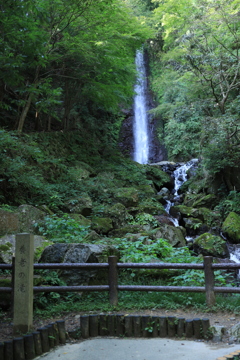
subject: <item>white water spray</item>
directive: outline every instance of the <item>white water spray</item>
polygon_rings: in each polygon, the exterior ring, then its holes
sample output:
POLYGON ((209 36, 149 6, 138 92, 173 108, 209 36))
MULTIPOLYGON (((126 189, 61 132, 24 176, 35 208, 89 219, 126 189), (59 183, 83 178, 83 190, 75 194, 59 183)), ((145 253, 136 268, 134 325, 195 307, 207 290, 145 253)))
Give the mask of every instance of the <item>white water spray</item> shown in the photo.
POLYGON ((138 50, 136 54, 135 64, 138 75, 137 82, 134 89, 136 93, 134 100, 134 160, 140 164, 144 164, 148 163, 149 157, 149 145, 148 122, 147 114, 146 95, 147 88, 146 71, 144 61, 143 50, 138 50))

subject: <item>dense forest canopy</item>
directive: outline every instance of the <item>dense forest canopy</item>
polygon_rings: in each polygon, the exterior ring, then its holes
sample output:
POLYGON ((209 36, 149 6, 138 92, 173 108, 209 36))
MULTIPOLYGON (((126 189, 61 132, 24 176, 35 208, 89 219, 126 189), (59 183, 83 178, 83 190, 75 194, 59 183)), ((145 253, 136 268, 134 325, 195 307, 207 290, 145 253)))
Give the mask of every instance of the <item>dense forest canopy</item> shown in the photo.
POLYGON ((57 128, 65 129, 77 127, 81 120, 81 115, 88 112, 109 111, 114 113, 119 110, 120 105, 130 104, 133 93, 132 86, 135 75, 135 71, 133 59, 135 52, 151 34, 150 28, 146 26, 133 15, 129 7, 122 0, 70 0, 33 0, 13 1, 2 3, 0 10, 1 31, 0 46, 1 79, 0 88, 1 125, 23 132, 26 119, 31 130, 51 130, 51 124, 55 118, 61 125, 57 124, 57 128))
POLYGON ((159 41, 153 40, 152 86, 158 101, 158 106, 154 109, 155 114, 160 115, 165 123, 163 135, 171 158, 184 158, 194 156, 203 156, 213 160, 209 168, 217 172, 226 165, 236 165, 239 161, 239 90, 240 82, 239 71, 240 63, 239 50, 240 30, 239 1, 221 1, 183 0, 176 2, 172 0, 163 1, 153 0, 157 7, 154 11, 154 19, 160 34, 159 41))
POLYGON ((108 144, 117 143, 120 127, 126 113, 132 105, 136 75, 134 60, 136 50, 143 46, 148 53, 150 73, 149 83, 156 105, 151 111, 158 124, 158 138, 166 145, 169 160, 185 161, 197 156, 202 161, 204 177, 212 179, 219 177, 228 191, 240 190, 240 181, 233 177, 239 172, 240 152, 239 116, 240 102, 240 67, 239 44, 240 29, 239 0, 53 0, 11 0, 0 4, 0 112, 2 167, 2 183, 18 176, 13 170, 23 172, 27 155, 19 155, 23 150, 37 162, 43 162, 44 156, 35 147, 36 138, 24 141, 24 146, 15 144, 20 134, 72 130, 77 130, 85 147, 89 147, 89 154, 110 152, 108 144), (14 145, 14 151, 5 150, 14 145), (18 157, 11 161, 17 152, 18 157))

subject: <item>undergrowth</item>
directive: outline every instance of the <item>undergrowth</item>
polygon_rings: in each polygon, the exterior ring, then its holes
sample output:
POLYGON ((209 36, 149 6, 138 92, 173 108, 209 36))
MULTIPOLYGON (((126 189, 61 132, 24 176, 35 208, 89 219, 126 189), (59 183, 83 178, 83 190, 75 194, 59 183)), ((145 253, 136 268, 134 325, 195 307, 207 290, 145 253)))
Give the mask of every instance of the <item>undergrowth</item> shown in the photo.
POLYGON ((50 317, 65 313, 78 312, 114 312, 141 311, 147 310, 154 311, 162 309, 174 311, 175 310, 206 312, 229 312, 239 316, 240 312, 240 296, 236 294, 225 296, 218 295, 216 298, 216 305, 210 308, 206 306, 205 294, 189 293, 184 293, 152 292, 131 292, 123 291, 119 293, 119 300, 117 306, 111 306, 109 302, 108 293, 96 292, 83 294, 81 298, 75 293, 69 293, 65 296, 65 300, 60 302, 58 301, 45 309, 35 308, 35 316, 50 317))

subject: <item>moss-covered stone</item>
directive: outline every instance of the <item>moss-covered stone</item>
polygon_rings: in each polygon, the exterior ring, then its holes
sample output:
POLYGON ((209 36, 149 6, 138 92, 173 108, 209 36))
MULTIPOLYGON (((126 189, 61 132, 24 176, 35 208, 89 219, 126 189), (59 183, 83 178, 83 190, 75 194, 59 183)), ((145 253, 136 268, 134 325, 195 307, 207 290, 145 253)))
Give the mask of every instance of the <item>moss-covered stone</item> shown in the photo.
POLYGON ((80 182, 84 179, 88 178, 90 174, 90 173, 87 169, 83 167, 78 166, 76 167, 70 167, 68 170, 69 176, 77 181, 81 181, 80 182))
POLYGON ((91 225, 91 221, 92 220, 88 219, 82 215, 80 214, 69 214, 69 216, 81 225, 87 227, 91 225))
POLYGON ((217 216, 210 210, 209 209, 204 207, 198 208, 194 208, 183 205, 176 205, 178 206, 174 206, 174 208, 176 211, 181 213, 182 217, 187 217, 198 218, 202 221, 208 223, 217 216))
POLYGON ((132 207, 137 205, 139 201, 139 195, 138 190, 132 187, 126 187, 118 189, 117 189, 114 195, 114 198, 120 203, 127 207, 132 207))
POLYGON ((100 240, 101 238, 99 234, 98 234, 93 230, 84 237, 83 241, 86 242, 92 243, 100 240))
POLYGON ((114 228, 119 228, 125 225, 131 217, 126 208, 123 204, 119 203, 117 203, 112 206, 106 207, 103 210, 103 216, 106 217, 111 218, 113 225, 114 228))
POLYGON ((229 254, 227 246, 226 241, 224 240, 219 236, 214 235, 209 233, 205 233, 196 238, 194 242, 193 247, 196 252, 200 253, 205 256, 211 256, 223 258, 228 256, 229 254))
POLYGON ((33 206, 26 204, 19 206, 19 207, 17 211, 19 223, 18 232, 27 232, 36 233, 36 231, 35 224, 43 220, 46 215, 47 214, 43 211, 33 206))
POLYGON ((153 230, 152 233, 153 239, 157 240, 158 239, 162 238, 168 240, 169 243, 174 247, 181 247, 186 245, 186 241, 183 235, 182 230, 178 227, 171 226, 166 224, 162 224, 159 228, 153 230))
POLYGON ((237 244, 240 243, 240 217, 237 213, 233 212, 230 212, 227 217, 223 223, 222 228, 223 231, 231 241, 232 242, 237 244))
POLYGON ((153 215, 165 215, 166 213, 166 212, 163 205, 160 203, 156 201, 149 199, 150 200, 146 200, 140 203, 138 207, 138 213, 145 213, 153 215))
POLYGON ((152 181, 158 191, 159 190, 164 186, 168 186, 167 187, 172 185, 173 180, 170 176, 170 175, 163 171, 160 166, 150 165, 145 165, 147 179, 152 180, 152 181))
POLYGON ((113 219, 109 218, 93 217, 92 219, 91 228, 97 232, 98 233, 104 234, 108 234, 113 228, 112 220, 113 219))
POLYGON ((118 237, 118 238, 127 236, 125 235, 127 234, 133 234, 140 233, 145 230, 143 225, 127 225, 127 226, 120 228, 112 230, 109 234, 111 236, 118 237))
POLYGON ((196 199, 193 203, 192 207, 203 208, 201 207, 212 209, 216 206, 217 202, 217 198, 214 194, 210 194, 206 195, 204 193, 203 195, 198 198, 200 199, 196 199))
POLYGON ((90 197, 86 194, 82 194, 81 197, 76 198, 68 200, 64 205, 66 211, 70 212, 71 213, 81 214, 84 216, 88 216, 91 214, 92 210, 92 201, 90 197))
POLYGON ((17 233, 19 228, 19 222, 17 213, 12 212, 12 211, 0 209, 0 236, 2 236, 9 233, 17 233))

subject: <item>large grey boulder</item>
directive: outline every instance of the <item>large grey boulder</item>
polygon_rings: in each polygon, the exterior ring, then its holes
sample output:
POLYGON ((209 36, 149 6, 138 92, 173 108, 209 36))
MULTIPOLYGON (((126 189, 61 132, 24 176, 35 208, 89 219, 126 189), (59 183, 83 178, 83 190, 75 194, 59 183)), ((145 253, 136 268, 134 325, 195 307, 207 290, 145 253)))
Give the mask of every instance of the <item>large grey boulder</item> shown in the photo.
MULTIPOLYGON (((114 247, 106 245, 96 244, 61 244, 57 243, 59 244, 54 244, 46 248, 43 252, 39 262, 44 263, 102 263, 107 261, 109 255, 118 255, 118 251, 114 247)), ((103 272, 99 270, 85 270, 72 269, 68 270, 62 270, 58 272, 61 279, 65 281, 68 286, 87 285, 92 278, 95 278, 96 281, 103 277, 103 272)), ((104 281, 106 285, 107 272, 105 271, 104 281)))

